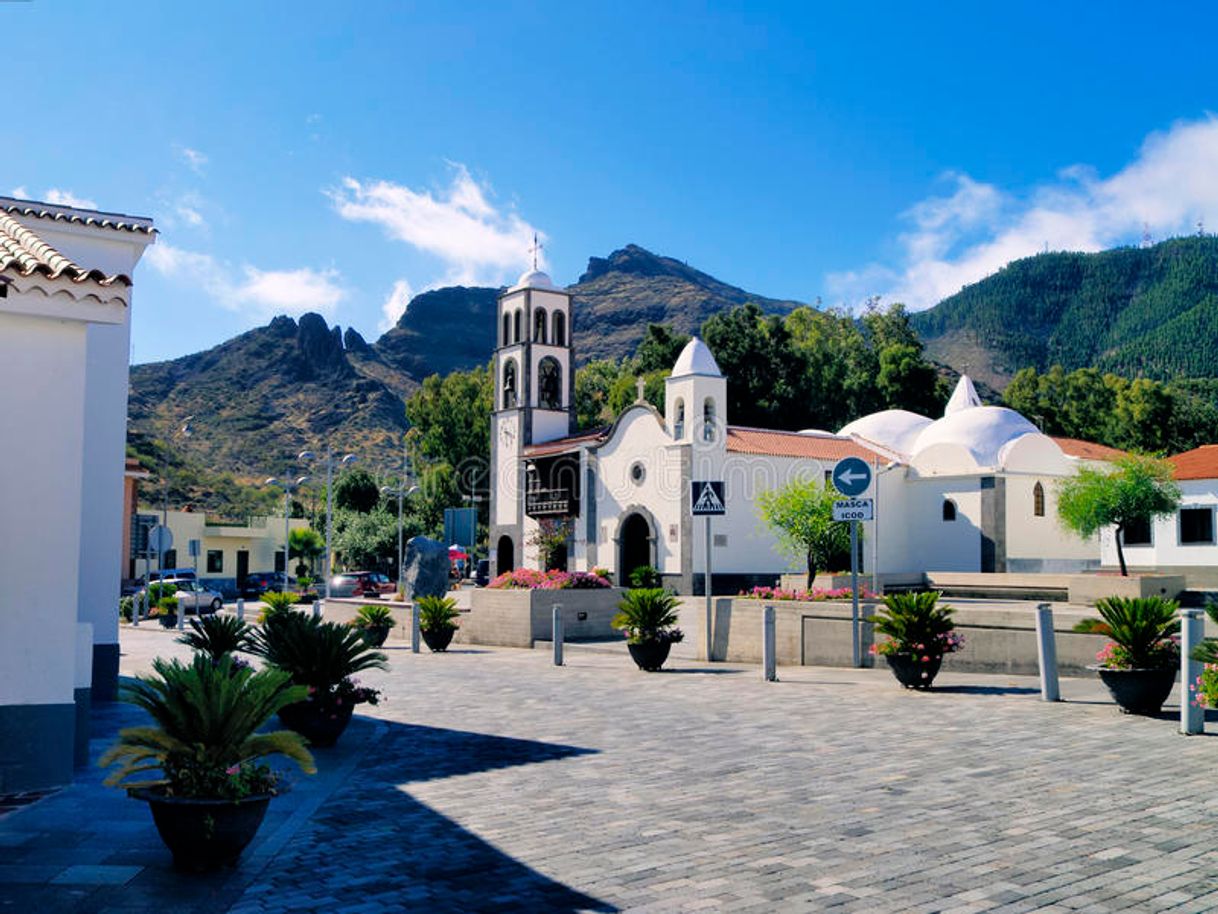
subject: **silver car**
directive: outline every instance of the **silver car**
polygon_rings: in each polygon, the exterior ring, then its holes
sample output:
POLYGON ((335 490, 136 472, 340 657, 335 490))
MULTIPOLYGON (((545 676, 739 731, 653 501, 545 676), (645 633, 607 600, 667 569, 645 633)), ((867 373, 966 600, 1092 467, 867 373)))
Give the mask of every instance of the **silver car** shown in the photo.
POLYGON ((223 607, 223 599, 221 594, 207 588, 196 581, 181 581, 178 585, 174 595, 178 601, 178 605, 184 612, 215 613, 223 607))

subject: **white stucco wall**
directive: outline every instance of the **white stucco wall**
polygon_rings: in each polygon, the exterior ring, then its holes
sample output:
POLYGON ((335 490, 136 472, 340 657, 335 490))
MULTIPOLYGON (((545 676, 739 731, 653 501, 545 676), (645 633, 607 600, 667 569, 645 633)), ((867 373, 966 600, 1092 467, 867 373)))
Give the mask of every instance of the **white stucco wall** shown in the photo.
POLYGON ((1096 538, 1085 540, 1066 530, 1057 519, 1057 479, 1046 476, 1007 475, 1006 480, 1006 548, 1008 563, 1012 560, 1043 560, 1045 571, 1074 570, 1079 563, 1095 563, 1099 558, 1099 544, 1096 538), (1039 481, 1045 493, 1045 516, 1037 517, 1034 513, 1034 487, 1039 481))
MULTIPOLYGON (((1156 519, 1152 525, 1152 543, 1149 547, 1124 546, 1126 565, 1137 567, 1191 567, 1218 566, 1218 545, 1184 545, 1180 543, 1179 530, 1179 511, 1156 519)), ((1183 480, 1178 483, 1181 493, 1180 509, 1197 507, 1218 508, 1218 480, 1183 480)), ((1116 567, 1118 563, 1113 530, 1103 531, 1100 538, 1102 563, 1105 567, 1116 567)), ((1215 514, 1215 528, 1218 533, 1218 513, 1215 514)))
POLYGON ((82 460, 85 428, 86 324, 16 315, 4 311, 5 305, 20 304, 10 299, 0 301, 0 426, 15 435, 0 452, 0 650, 0 705, 72 703, 73 697, 78 590, 77 560, 81 550, 82 460))

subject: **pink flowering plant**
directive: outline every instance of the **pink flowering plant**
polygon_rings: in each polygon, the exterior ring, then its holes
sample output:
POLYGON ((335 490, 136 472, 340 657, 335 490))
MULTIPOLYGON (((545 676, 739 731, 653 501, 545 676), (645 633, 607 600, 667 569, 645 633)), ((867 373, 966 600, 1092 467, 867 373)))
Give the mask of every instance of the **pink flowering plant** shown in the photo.
POLYGON ((608 588, 612 586, 606 574, 601 569, 596 569, 592 572, 570 572, 555 570, 543 571, 525 568, 518 568, 495 577, 487 586, 493 589, 540 589, 544 590, 595 589, 608 588))
MULTIPOLYGON (((1218 708, 1218 638, 1205 638, 1194 650, 1191 659, 1204 663, 1203 671, 1190 686, 1193 705, 1208 708, 1218 708)), ((1218 624, 1218 604, 1211 603, 1206 604, 1205 611, 1212 621, 1218 624)))
POLYGON ((122 729, 116 743, 98 760, 101 767, 118 766, 106 780, 107 785, 179 797, 232 800, 279 792, 282 776, 262 761, 277 754, 293 760, 307 773, 315 773, 313 760, 300 736, 292 731, 258 732, 269 718, 284 707, 305 698, 306 688, 292 684, 289 674, 269 668, 256 672, 247 666, 236 667, 230 654, 216 659, 199 652, 190 664, 161 658, 152 661, 155 675, 139 677, 123 689, 123 699, 142 708, 152 719, 152 724, 122 729))
MULTIPOLYGON (((809 602, 851 599, 854 592, 848 587, 832 589, 825 588, 799 589, 785 589, 781 587, 757 586, 738 594, 741 598, 771 601, 805 601, 809 602)), ((860 598, 874 599, 878 595, 864 587, 860 587, 860 598)))
POLYGON ((935 591, 918 593, 894 593, 884 597, 884 606, 870 619, 875 632, 886 636, 886 640, 879 642, 871 648, 871 653, 882 656, 910 656, 927 663, 959 650, 964 646, 964 637, 954 630, 953 608, 946 605, 937 605, 942 593, 935 591))
POLYGON ((1143 598, 1108 597, 1098 600, 1095 607, 1102 618, 1083 620, 1075 626, 1075 631, 1107 635, 1111 640, 1096 654, 1097 665, 1106 669, 1123 670, 1147 670, 1172 668, 1180 661, 1178 603, 1158 596, 1143 598))

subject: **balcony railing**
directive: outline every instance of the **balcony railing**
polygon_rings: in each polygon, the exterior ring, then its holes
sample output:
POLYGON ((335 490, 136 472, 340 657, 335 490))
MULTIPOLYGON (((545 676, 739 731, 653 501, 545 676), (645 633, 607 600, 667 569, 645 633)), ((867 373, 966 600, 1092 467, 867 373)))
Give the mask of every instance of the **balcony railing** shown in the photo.
POLYGON ((526 493, 526 514, 532 517, 563 515, 569 515, 577 513, 578 503, 571 490, 566 488, 550 489, 538 489, 529 489, 526 493))

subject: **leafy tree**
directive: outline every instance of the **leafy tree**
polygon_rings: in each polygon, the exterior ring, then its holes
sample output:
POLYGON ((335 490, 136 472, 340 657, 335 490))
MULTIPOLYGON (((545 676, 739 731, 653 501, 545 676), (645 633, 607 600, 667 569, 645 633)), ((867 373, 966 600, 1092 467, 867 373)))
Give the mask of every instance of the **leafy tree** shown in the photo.
MULTIPOLYGON (((396 515, 379 509, 365 513, 350 511, 336 512, 334 546, 338 561, 342 567, 352 570, 392 570, 396 563, 398 530, 396 515)), ((417 518, 413 516, 403 517, 403 541, 424 531, 417 518)))
POLYGON ((363 513, 373 510, 380 503, 380 491, 375 479, 369 471, 361 467, 345 470, 334 483, 333 496, 335 508, 363 513))
POLYGON ((1172 479, 1173 471, 1170 463, 1148 456, 1131 455, 1117 460, 1109 471, 1084 467, 1074 476, 1061 481, 1058 486, 1058 516, 1064 527, 1087 539, 1104 527, 1115 526, 1117 552, 1121 575, 1128 575, 1121 540, 1124 529, 1130 523, 1173 513, 1180 502, 1180 490, 1172 479))
MULTIPOLYGON (((638 393, 637 376, 622 372, 609 390, 608 405, 610 413, 615 416, 619 415, 636 402, 638 393)), ((643 375, 644 381, 644 399, 663 414, 665 406, 665 381, 671 369, 666 369, 649 372, 643 375)))
POLYGON ((942 384, 933 366, 922 358, 920 344, 892 343, 883 348, 879 355, 879 370, 876 379, 876 387, 886 407, 908 409, 925 415, 940 412, 946 399, 942 384))
POLYGON ((677 331, 670 325, 652 323, 648 325, 643 339, 637 349, 635 357, 637 370, 641 373, 660 372, 669 373, 684 347, 689 342, 690 336, 677 331))
POLYGON ((576 371, 575 386, 575 403, 577 427, 582 430, 591 429, 611 422, 615 414, 611 412, 609 405, 609 397, 611 389, 623 373, 622 365, 613 359, 603 359, 590 362, 576 371))
POLYGON ((425 379, 421 387, 406 401, 406 413, 411 426, 408 438, 412 454, 431 464, 445 463, 457 469, 472 459, 489 460, 490 417, 492 409, 494 385, 491 368, 487 367, 453 372, 446 376, 432 375, 425 379))
POLYGON ((702 326, 702 337, 710 348, 728 382, 727 415, 732 422, 743 425, 774 428, 799 427, 808 414, 806 397, 802 395, 802 362, 798 357, 782 318, 775 316, 766 316, 756 304, 750 303, 710 317, 702 326))
POLYGON ((538 547, 543 568, 549 570, 561 567, 565 569, 567 554, 567 542, 573 530, 572 522, 566 518, 544 518, 539 521, 538 526, 528 541, 529 545, 538 547))
POLYGON ((307 562, 310 570, 314 567, 314 561, 325 553, 325 541, 323 535, 317 531, 310 528, 299 528, 290 531, 289 538, 289 553, 291 557, 299 558, 307 562))
POLYGON ((780 488, 763 492, 758 499, 760 517, 777 535, 781 545, 794 556, 801 556, 806 560, 807 586, 811 590, 818 569, 827 568, 842 555, 849 557, 850 536, 848 523, 835 521, 832 517, 833 502, 841 495, 830 486, 814 479, 793 481, 780 488))

